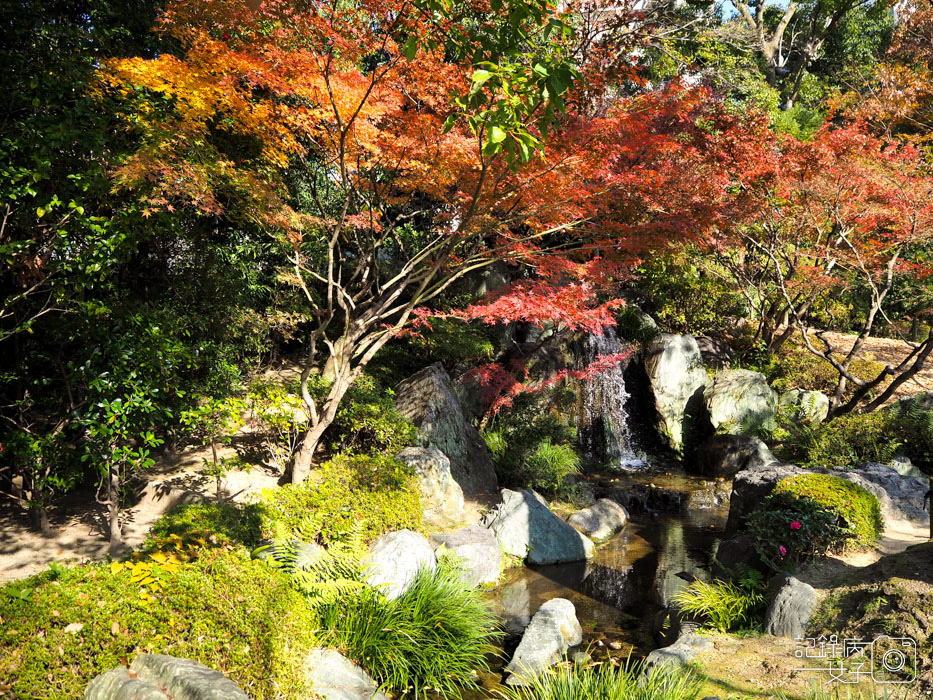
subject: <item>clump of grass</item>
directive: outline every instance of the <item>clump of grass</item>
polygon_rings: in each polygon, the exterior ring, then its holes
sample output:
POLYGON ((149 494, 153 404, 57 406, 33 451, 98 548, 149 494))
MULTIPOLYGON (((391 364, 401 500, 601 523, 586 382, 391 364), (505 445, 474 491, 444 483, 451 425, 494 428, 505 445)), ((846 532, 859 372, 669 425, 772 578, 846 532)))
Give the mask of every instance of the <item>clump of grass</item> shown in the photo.
POLYGON ((699 618, 722 633, 736 627, 751 623, 754 611, 763 603, 763 596, 759 588, 717 579, 711 582, 697 580, 673 596, 673 602, 677 604, 683 613, 699 618))
POLYGON ((550 669, 530 679, 527 686, 506 689, 503 694, 509 700, 693 700, 699 692, 700 682, 692 672, 663 668, 656 668, 646 675, 642 673, 642 664, 629 662, 617 667, 607 663, 587 665, 561 665, 550 669))
POLYGON ((442 565, 434 572, 422 570, 407 591, 395 600, 388 600, 376 590, 366 587, 356 593, 317 608, 324 641, 338 648, 366 669, 382 685, 406 697, 424 698, 429 688, 443 696, 459 697, 463 687, 475 687, 475 670, 489 670, 487 657, 495 651, 494 644, 500 637, 496 619, 485 603, 482 594, 465 586, 456 567, 442 565))

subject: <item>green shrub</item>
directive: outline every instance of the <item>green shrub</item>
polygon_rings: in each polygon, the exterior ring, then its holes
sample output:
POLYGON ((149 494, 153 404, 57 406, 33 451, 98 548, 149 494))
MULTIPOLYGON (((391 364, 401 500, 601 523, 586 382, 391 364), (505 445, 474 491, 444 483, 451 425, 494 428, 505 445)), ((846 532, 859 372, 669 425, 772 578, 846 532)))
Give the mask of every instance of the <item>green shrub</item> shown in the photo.
POLYGON ((811 467, 823 467, 833 469, 844 469, 854 467, 866 462, 888 463, 895 455, 901 446, 898 429, 889 412, 877 411, 864 414, 847 414, 821 424, 793 426, 778 452, 782 458, 811 467))
POLYGON ((484 432, 483 437, 492 454, 500 483, 505 486, 534 488, 549 497, 568 495, 571 485, 568 477, 579 472, 580 460, 573 447, 576 437, 576 429, 563 423, 556 415, 542 411, 537 396, 522 395, 517 397, 511 409, 496 416, 494 425, 484 432))
POLYGON ((548 497, 554 497, 568 492, 568 477, 580 473, 580 459, 572 446, 565 444, 555 444, 545 440, 536 445, 534 449, 525 455, 521 463, 520 474, 521 481, 529 487, 548 497))
POLYGON ((747 303, 736 287, 725 280, 725 274, 711 255, 704 253, 697 246, 677 246, 651 257, 638 268, 634 288, 652 302, 648 310, 661 325, 673 331, 698 335, 713 334, 732 328, 734 324, 730 318, 747 316, 747 303))
POLYGON ((746 626, 752 623, 755 612, 760 608, 764 598, 762 591, 763 581, 759 574, 758 578, 748 577, 736 583, 719 579, 708 582, 695 580, 671 598, 685 614, 702 619, 707 624, 721 632, 725 632, 740 626, 746 626))
POLYGON ((475 687, 475 670, 489 670, 487 658, 494 650, 493 644, 499 637, 496 618, 486 605, 483 594, 464 585, 459 571, 455 567, 439 566, 435 572, 421 570, 408 590, 396 599, 388 600, 373 588, 365 587, 354 594, 318 608, 323 639, 363 666, 376 680, 397 693, 423 698, 429 688, 444 696, 459 696, 461 687, 475 687))
MULTIPOLYGON (((418 431, 396 410, 394 394, 391 389, 383 389, 371 376, 364 374, 357 378, 348 390, 338 409, 334 422, 329 428, 326 439, 333 453, 380 453, 395 455, 403 448, 414 443, 418 431)), ((325 393, 322 386, 320 392, 321 398, 325 393)))
POLYGON ((749 529, 755 538, 756 552, 776 570, 792 566, 804 556, 836 552, 870 546, 883 532, 883 521, 876 497, 865 489, 842 478, 828 475, 806 474, 787 478, 779 482, 773 491, 749 517, 749 529))
POLYGON ((628 663, 619 667, 606 663, 583 666, 578 664, 557 666, 535 676, 526 687, 506 687, 503 695, 509 700, 695 700, 700 688, 700 681, 691 671, 655 669, 646 676, 642 674, 640 663, 628 663))
MULTIPOLYGON (((830 363, 810 352, 800 341, 795 338, 785 343, 777 353, 769 353, 763 347, 749 345, 749 338, 738 340, 739 348, 743 366, 761 372, 776 391, 782 392, 792 389, 816 390, 831 393, 835 390, 839 375, 830 363)), ((849 369, 853 375, 866 380, 874 378, 884 367, 883 363, 863 358, 856 358, 849 369)), ((850 384, 850 392, 855 387, 850 384)))
POLYGON ((49 572, 0 587, 4 634, 0 635, 0 677, 11 684, 13 697, 65 700, 81 697, 89 680, 145 651, 195 659, 230 676, 252 699, 307 698, 298 657, 313 645, 314 620, 305 602, 286 576, 248 558, 245 552, 208 551, 166 580, 166 587, 154 603, 142 599, 129 571, 120 567, 115 573, 105 564, 49 572), (73 635, 64 629, 73 622, 84 626, 73 635))
POLYGON ((304 540, 325 543, 346 538, 360 527, 365 539, 370 540, 388 531, 403 529, 420 530, 422 514, 419 485, 405 465, 387 456, 373 455, 341 455, 313 470, 307 482, 296 485, 289 484, 265 493, 262 505, 264 536, 285 539, 296 537, 304 540))
POLYGON ((163 540, 174 534, 182 537, 195 534, 207 534, 214 537, 220 544, 241 544, 248 548, 256 546, 261 538, 261 507, 255 504, 243 505, 232 503, 204 503, 184 504, 173 508, 153 524, 146 545, 163 540))

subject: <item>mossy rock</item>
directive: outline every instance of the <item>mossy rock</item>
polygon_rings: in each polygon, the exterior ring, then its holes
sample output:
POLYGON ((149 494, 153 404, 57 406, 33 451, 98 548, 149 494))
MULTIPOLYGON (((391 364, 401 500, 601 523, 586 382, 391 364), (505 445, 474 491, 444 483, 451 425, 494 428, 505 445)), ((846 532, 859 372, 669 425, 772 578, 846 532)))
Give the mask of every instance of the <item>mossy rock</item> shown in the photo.
POLYGON ((786 478, 779 482, 772 493, 773 498, 784 502, 807 501, 823 510, 831 512, 850 529, 852 536, 847 546, 856 548, 870 545, 883 533, 884 525, 880 507, 877 498, 869 491, 841 477, 819 474, 804 474, 786 478))

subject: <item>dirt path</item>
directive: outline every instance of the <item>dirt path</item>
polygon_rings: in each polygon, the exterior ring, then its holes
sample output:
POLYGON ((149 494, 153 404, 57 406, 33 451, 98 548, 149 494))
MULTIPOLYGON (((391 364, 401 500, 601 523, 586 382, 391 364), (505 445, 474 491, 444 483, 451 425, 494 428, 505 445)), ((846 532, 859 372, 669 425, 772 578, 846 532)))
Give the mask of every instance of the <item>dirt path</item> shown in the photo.
MULTIPOLYGON (((912 349, 903 341, 887 338, 869 338, 858 355, 861 359, 880 362, 893 367, 898 365, 903 359, 909 355, 912 349)), ((891 402, 917 394, 933 390, 933 362, 928 362, 926 367, 897 389, 889 402, 891 402)), ((850 351, 856 339, 856 335, 830 331, 826 331, 823 335, 838 355, 842 355, 850 351)), ((815 347, 820 348, 819 340, 814 337, 813 342, 815 347)))
MULTIPOLYGON (((48 512, 53 535, 45 537, 31 528, 27 515, 21 507, 6 500, 0 504, 0 582, 25 577, 43 571, 52 563, 78 563, 105 557, 108 549, 106 507, 97 503, 93 491, 80 491, 69 494, 54 505, 48 512)), ((124 511, 122 519, 125 544, 134 548, 141 546, 153 523, 175 504, 215 498, 216 491, 214 478, 203 473, 201 460, 209 455, 209 450, 197 445, 182 451, 174 457, 161 459, 152 470, 140 478, 136 503, 124 511)), ((254 501, 263 489, 276 487, 280 476, 260 466, 253 465, 248 471, 230 471, 221 482, 225 497, 237 502, 254 501)), ((226 447, 219 451, 220 456, 230 457, 236 454, 235 448, 226 447)))

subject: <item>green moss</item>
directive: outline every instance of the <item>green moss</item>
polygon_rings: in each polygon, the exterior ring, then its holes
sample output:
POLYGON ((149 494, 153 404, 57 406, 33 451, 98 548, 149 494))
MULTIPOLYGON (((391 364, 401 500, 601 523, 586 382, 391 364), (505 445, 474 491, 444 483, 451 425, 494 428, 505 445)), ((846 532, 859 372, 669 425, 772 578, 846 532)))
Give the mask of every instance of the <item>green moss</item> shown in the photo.
POLYGON ((14 698, 73 700, 82 696, 86 684, 98 674, 132 660, 139 652, 163 653, 197 660, 230 676, 251 697, 260 699, 308 697, 297 659, 313 645, 314 620, 301 595, 295 590, 286 576, 259 562, 251 561, 243 551, 210 551, 166 579, 167 586, 155 602, 143 601, 126 568, 113 573, 106 563, 51 572, 0 587, 3 633, 0 637, 0 678, 11 681, 14 698), (73 623, 84 624, 76 634, 67 633, 64 628, 73 623))
POLYGON ((243 505, 232 503, 221 503, 212 502, 180 505, 172 509, 153 524, 149 534, 147 548, 153 543, 157 543, 173 534, 183 537, 187 535, 202 534, 212 536, 221 544, 241 544, 248 548, 254 548, 261 538, 261 507, 255 504, 243 505))
POLYGON ((916 582, 893 579, 878 583, 869 583, 836 589, 818 605, 810 621, 807 636, 836 634, 840 638, 858 638, 868 641, 884 636, 913 639, 917 644, 918 675, 925 682, 933 681, 933 639, 928 632, 933 621, 933 596, 928 585, 918 586, 916 582))
POLYGON ((304 484, 287 485, 266 493, 262 506, 264 536, 297 537, 305 540, 326 542, 343 539, 361 527, 366 540, 372 539, 386 532, 401 529, 421 529, 422 515, 419 484, 403 464, 387 456, 341 455, 317 468, 304 484))
POLYGON ((771 502, 782 502, 791 505, 795 502, 807 501, 835 515, 837 520, 844 523, 851 533, 846 546, 859 547, 870 545, 883 533, 884 524, 877 498, 871 493, 860 486, 840 477, 816 474, 805 474, 784 479, 777 484, 770 498, 771 502))

